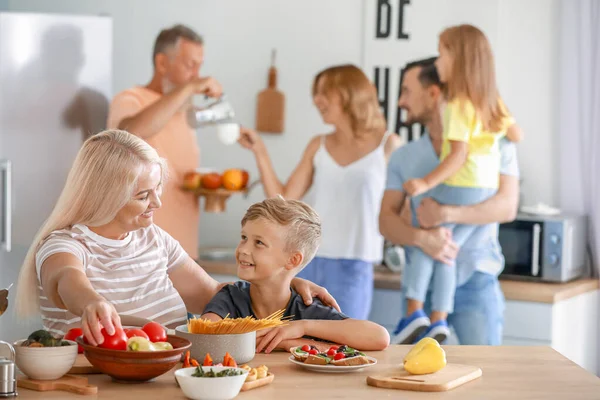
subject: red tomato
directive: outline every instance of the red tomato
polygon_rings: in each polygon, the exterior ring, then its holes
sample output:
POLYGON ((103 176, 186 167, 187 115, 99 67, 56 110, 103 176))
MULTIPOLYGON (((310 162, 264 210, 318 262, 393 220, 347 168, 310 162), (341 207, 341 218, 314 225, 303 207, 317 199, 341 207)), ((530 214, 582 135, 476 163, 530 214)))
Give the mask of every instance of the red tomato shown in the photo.
POLYGON ((118 350, 127 350, 127 336, 123 330, 117 329, 114 335, 110 336, 106 332, 105 328, 102 328, 101 332, 104 338, 103 343, 99 347, 107 349, 118 350))
MULTIPOLYGON (((66 334, 65 333, 64 340, 68 340, 75 341, 77 337, 83 336, 83 332, 81 328, 72 328, 74 329, 70 329, 66 334)), ((78 346, 78 353, 82 353, 84 352, 83 348, 79 345, 78 346)), ((84 341, 85 343, 85 339, 84 337, 84 341)))
POLYGON ((336 355, 335 353, 334 360, 339 360, 345 358, 345 354, 343 353, 337 353, 336 355))
POLYGON ((147 334, 150 341, 153 342, 166 342, 167 338, 166 330, 159 324, 155 322, 150 322, 143 326, 142 330, 147 334))
POLYGON ((310 346, 308 345, 303 345, 301 348, 302 351, 309 352, 310 350, 310 346))
POLYGON ((330 347, 330 351, 331 350, 337 351, 339 348, 339 346, 334 345, 330 347))
POLYGON ((136 337, 142 337, 149 340, 149 338, 145 331, 144 331, 141 329, 126 329, 125 332, 127 338, 136 337))
POLYGON ((327 355, 331 357, 335 355, 336 354, 336 350, 332 349, 330 349, 329 351, 328 349, 327 355))
POLYGON ((311 349, 309 352, 309 354, 313 355, 317 355, 318 354, 318 350, 314 349, 311 349))

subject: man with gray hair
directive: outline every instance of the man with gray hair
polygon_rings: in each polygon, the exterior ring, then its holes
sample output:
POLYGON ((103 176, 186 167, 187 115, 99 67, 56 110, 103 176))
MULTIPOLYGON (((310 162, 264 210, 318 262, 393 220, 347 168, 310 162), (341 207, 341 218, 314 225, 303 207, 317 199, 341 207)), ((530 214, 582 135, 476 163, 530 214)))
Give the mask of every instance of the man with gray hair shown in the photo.
POLYGON ((169 171, 169 179, 164 185, 163 206, 154 214, 154 222, 179 241, 188 254, 193 258, 197 258, 199 213, 199 203, 194 195, 181 189, 184 176, 187 172, 196 170, 199 164, 199 149, 194 131, 186 122, 185 111, 193 95, 202 94, 211 97, 219 97, 222 92, 220 84, 211 77, 199 77, 199 71, 204 59, 203 38, 190 28, 183 25, 177 25, 161 31, 155 42, 153 53, 154 74, 150 82, 144 86, 137 86, 123 91, 115 96, 110 106, 107 127, 126 130, 144 139, 158 151, 159 155, 167 160, 169 171))

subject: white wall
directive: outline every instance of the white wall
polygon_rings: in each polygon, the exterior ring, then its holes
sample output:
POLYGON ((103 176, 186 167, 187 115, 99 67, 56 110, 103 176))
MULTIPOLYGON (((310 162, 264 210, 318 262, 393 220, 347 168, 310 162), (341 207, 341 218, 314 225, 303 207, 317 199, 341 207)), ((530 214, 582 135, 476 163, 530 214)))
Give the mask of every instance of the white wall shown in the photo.
MULTIPOLYGON (((319 69, 329 65, 348 62, 361 65, 363 46, 363 0, 310 0, 298 1, 264 0, 242 1, 179 0, 168 2, 157 0, 105 0, 101 2, 68 0, 9 0, 9 10, 91 14, 106 13, 114 17, 114 86, 115 92, 133 85, 146 83, 151 74, 151 48, 156 34, 162 28, 178 22, 189 24, 206 38, 206 63, 202 73, 214 75, 221 81, 236 109, 240 122, 252 126, 254 122, 255 96, 265 85, 271 47, 278 48, 279 87, 286 95, 286 130, 283 136, 265 137, 275 166, 281 179, 288 176, 299 159, 302 151, 311 136, 326 130, 312 105, 309 90, 312 78, 319 69)), ((525 130, 526 138, 519 148, 524 184, 523 191, 526 204, 540 201, 556 204, 556 170, 555 126, 556 104, 555 98, 557 45, 555 40, 557 0, 504 0, 486 1, 486 8, 477 0, 459 0, 464 5, 470 3, 474 6, 449 19, 432 18, 430 30, 440 31, 446 21, 471 23, 484 27, 495 48, 500 87, 509 107, 525 130)), ((237 242, 239 222, 246 207, 263 196, 260 186, 247 201, 237 196, 229 201, 227 213, 220 215, 203 214, 200 229, 202 246, 232 245, 237 242)), ((219 143, 210 129, 198 134, 202 150, 201 165, 214 168, 245 167, 255 178, 257 173, 252 155, 237 147, 226 147, 219 143)), ((436 53, 436 40, 428 40, 430 48, 422 50, 424 54, 436 53)), ((414 36, 425 30, 425 25, 412 27, 414 36)), ((406 7, 409 14, 414 4, 406 7)))
POLYGON ((559 202, 558 189, 558 134, 573 134, 569 132, 558 132, 558 97, 559 23, 558 17, 559 5, 558 0, 500 0, 499 5, 496 53, 499 86, 509 108, 524 131, 525 139, 518 147, 519 160, 523 179, 522 192, 526 205, 541 202, 557 206, 559 202))
MULTIPOLYGON (((206 62, 201 73, 216 76, 223 84, 241 123, 254 126, 256 94, 266 86, 271 48, 278 49, 279 86, 286 95, 286 130, 283 136, 265 138, 279 175, 284 178, 290 174, 303 149, 314 134, 325 130, 311 102, 310 87, 314 74, 328 65, 344 62, 359 63, 361 47, 361 0, 312 0, 299 2, 263 0, 249 2, 185 1, 181 0, 170 2, 138 0, 93 2, 89 1, 58 0, 51 3, 43 0, 11 1, 11 10, 74 13, 106 13, 113 16, 115 31, 113 71, 115 92, 135 84, 144 83, 151 77, 151 51, 154 39, 161 28, 179 22, 188 24, 204 36, 206 43, 206 62)), ((239 196, 229 200, 227 213, 219 215, 203 214, 200 228, 202 246, 235 244, 239 236, 239 223, 246 208, 263 197, 262 190, 259 186, 246 201, 239 196)), ((258 175, 254 160, 250 153, 236 146, 226 147, 217 140, 213 131, 208 129, 199 133, 202 166, 219 168, 246 167, 254 178, 258 175)))

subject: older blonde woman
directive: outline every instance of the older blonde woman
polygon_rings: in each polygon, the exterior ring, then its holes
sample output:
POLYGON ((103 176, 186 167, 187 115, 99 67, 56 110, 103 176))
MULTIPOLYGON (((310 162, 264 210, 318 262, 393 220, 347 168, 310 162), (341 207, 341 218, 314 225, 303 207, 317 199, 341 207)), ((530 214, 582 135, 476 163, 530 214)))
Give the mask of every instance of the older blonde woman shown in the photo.
POLYGON ((335 127, 331 133, 317 136, 310 141, 299 164, 285 185, 277 178, 264 145, 257 133, 246 128, 242 132, 241 145, 254 151, 266 195, 270 197, 280 194, 289 199, 301 199, 311 188, 313 196, 310 201, 322 220, 322 242, 315 258, 299 275, 327 288, 339 302, 344 313, 352 318, 365 319, 369 316, 373 287, 373 264, 381 261, 383 254, 383 239, 378 230, 378 219, 379 209, 385 186, 387 161, 392 151, 400 145, 400 137, 386 132, 386 122, 380 110, 375 88, 362 71, 353 65, 343 65, 326 68, 315 77, 312 90, 313 100, 324 122, 335 127))
MULTIPOLYGON (((186 311, 199 314, 221 286, 187 255, 177 241, 153 223, 153 212, 161 206, 160 197, 167 169, 164 162, 153 148, 141 139, 124 131, 112 130, 97 134, 86 141, 77 156, 57 205, 33 242, 21 269, 17 291, 17 311, 24 317, 41 311, 44 328, 61 335, 71 328, 80 326, 90 342, 95 345, 103 342, 102 327, 111 335, 121 326, 120 314, 140 317, 156 321, 168 327, 173 327, 186 321, 186 311)), ((313 294, 330 304, 337 305, 327 291, 303 280, 295 281, 295 289, 301 293, 307 304, 311 303, 313 294)))

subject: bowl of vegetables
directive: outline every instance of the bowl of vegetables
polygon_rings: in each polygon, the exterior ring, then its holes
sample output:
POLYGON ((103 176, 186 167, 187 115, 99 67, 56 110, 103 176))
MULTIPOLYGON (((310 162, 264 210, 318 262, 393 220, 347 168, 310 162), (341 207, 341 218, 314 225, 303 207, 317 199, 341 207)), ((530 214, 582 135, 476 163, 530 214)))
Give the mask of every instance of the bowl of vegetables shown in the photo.
POLYGON ((177 381, 185 396, 190 399, 197 400, 203 399, 226 400, 235 398, 239 393, 245 381, 248 374, 247 370, 240 368, 210 366, 210 367, 199 366, 197 367, 183 368, 175 371, 175 376, 177 381))
POLYGON ((73 341, 57 338, 45 330, 39 330, 34 332, 26 339, 20 340, 14 343, 16 363, 20 371, 32 379, 39 380, 54 380, 59 378, 66 374, 74 364, 76 359, 78 349, 77 344, 73 341))
POLYGON ((118 330, 110 337, 103 328, 104 342, 98 346, 92 346, 82 336, 76 339, 77 343, 83 347, 85 356, 92 365, 102 372, 110 376, 116 381, 127 382, 144 382, 155 378, 169 371, 181 361, 182 354, 192 346, 187 339, 172 335, 167 335, 165 329, 155 322, 150 322, 141 329, 123 330, 118 330), (159 331, 156 326, 160 327, 159 331))

